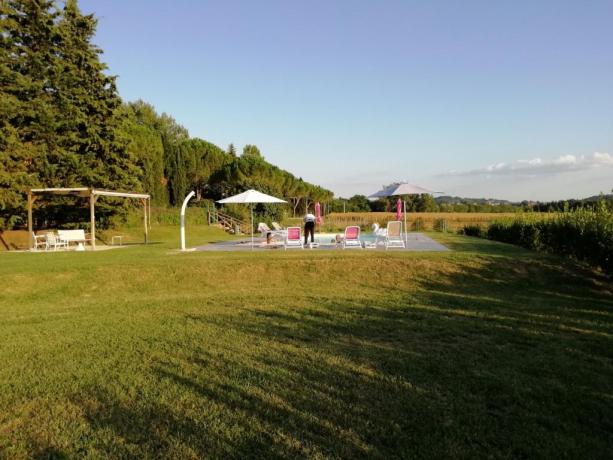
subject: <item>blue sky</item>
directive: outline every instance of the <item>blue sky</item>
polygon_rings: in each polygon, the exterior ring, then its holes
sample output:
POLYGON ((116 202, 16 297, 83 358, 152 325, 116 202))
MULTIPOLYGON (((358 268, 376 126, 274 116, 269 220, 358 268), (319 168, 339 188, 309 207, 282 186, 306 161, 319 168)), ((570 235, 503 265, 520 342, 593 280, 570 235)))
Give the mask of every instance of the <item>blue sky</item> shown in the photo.
POLYGON ((118 78, 119 92, 125 100, 143 99, 171 115, 191 132, 224 148, 232 141, 240 150, 244 144, 256 144, 268 160, 312 182, 325 186, 343 196, 374 193, 383 184, 402 179, 454 195, 525 199, 553 199, 585 196, 613 189, 613 36, 610 31, 613 12, 613 1, 368 1, 296 1, 80 0, 82 11, 95 13, 99 20, 96 42, 104 51, 103 59, 118 78))

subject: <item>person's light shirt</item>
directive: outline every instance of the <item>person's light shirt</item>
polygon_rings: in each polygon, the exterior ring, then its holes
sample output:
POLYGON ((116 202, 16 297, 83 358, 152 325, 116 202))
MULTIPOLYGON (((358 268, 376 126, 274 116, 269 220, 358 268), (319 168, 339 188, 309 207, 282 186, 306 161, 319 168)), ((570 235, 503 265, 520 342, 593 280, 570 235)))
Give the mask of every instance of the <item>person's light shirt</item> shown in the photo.
POLYGON ((316 219, 315 215, 309 213, 305 215, 304 220, 305 224, 307 222, 315 222, 316 220, 316 219))

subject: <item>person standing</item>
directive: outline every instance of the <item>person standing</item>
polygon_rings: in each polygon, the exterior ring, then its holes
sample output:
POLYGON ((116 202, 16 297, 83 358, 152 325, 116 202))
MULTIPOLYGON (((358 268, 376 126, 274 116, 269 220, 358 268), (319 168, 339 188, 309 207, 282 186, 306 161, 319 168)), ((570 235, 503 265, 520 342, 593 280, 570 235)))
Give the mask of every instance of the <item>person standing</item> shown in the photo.
POLYGON ((316 218, 312 213, 307 213, 304 218, 304 230, 305 236, 304 245, 307 245, 308 241, 308 237, 310 233, 311 239, 311 243, 314 243, 314 234, 316 218))

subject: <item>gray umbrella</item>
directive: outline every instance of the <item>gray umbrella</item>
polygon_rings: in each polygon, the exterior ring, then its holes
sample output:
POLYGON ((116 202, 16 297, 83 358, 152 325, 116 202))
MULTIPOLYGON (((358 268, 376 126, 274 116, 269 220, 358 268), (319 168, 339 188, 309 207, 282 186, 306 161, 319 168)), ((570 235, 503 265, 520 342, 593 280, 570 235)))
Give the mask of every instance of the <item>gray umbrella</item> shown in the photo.
MULTIPOLYGON (((422 187, 407 183, 395 183, 369 196, 369 198, 375 198, 397 196, 441 193, 443 192, 435 192, 422 187)), ((406 200, 405 202, 403 199, 404 225, 405 240, 406 239, 407 229, 406 200)))

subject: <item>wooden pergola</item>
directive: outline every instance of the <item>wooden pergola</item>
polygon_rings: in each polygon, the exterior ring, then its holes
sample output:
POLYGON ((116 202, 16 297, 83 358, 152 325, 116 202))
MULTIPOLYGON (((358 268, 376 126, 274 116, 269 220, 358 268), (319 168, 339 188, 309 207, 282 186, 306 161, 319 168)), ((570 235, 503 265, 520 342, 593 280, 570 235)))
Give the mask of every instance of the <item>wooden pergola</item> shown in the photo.
POLYGON ((144 240, 146 245, 149 238, 148 233, 150 220, 150 195, 141 193, 121 192, 82 187, 74 188, 43 188, 29 189, 27 194, 28 218, 28 230, 30 237, 30 247, 33 248, 33 217, 32 213, 34 201, 41 195, 66 195, 89 198, 91 235, 91 239, 92 249, 95 249, 95 206, 97 199, 101 196, 119 197, 139 199, 143 206, 144 240))

